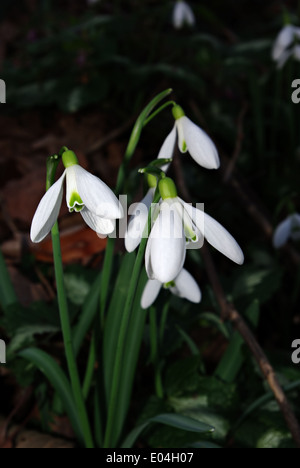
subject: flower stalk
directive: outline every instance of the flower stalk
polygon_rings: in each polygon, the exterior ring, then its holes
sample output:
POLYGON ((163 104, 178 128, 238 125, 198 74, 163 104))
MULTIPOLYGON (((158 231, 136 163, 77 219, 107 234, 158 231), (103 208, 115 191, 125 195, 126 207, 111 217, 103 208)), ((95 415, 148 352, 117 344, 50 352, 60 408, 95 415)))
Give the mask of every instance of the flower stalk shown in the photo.
MULTIPOLYGON (((59 309, 64 343, 67 363, 74 397, 76 404, 80 421, 82 426, 82 430, 84 435, 84 441, 86 448, 94 448, 93 440, 87 413, 85 405, 77 366, 73 344, 71 326, 69 315, 67 299, 64 284, 63 268, 58 223, 56 222, 51 231, 52 236, 53 252, 57 290, 59 309)), ((52 185, 55 178, 55 174, 59 161, 59 156, 51 156, 47 162, 47 177, 46 186, 48 191, 52 185)))

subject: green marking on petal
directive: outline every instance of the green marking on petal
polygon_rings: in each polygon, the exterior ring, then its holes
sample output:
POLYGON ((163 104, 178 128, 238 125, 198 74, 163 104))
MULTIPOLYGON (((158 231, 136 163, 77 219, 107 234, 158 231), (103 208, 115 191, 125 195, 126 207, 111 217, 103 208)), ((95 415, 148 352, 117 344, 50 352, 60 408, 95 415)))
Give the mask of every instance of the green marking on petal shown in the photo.
POLYGON ((182 146, 182 152, 185 153, 187 152, 188 146, 187 148, 187 144, 184 140, 182 146))
POLYGON ((81 198, 78 193, 74 192, 73 192, 69 201, 69 210, 70 212, 74 212, 74 211, 78 213, 79 212, 84 208, 84 204, 81 198))
POLYGON ((174 287, 176 287, 176 285, 174 281, 171 281, 171 282, 164 284, 164 289, 168 289, 174 287))

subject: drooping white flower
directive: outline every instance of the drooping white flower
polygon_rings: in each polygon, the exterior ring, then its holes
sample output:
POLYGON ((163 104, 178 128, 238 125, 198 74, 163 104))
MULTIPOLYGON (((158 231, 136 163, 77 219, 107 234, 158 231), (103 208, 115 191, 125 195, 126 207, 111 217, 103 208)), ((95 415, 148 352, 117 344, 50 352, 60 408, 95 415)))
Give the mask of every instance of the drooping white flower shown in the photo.
MULTIPOLYGON (((158 281, 162 284, 168 283, 175 280, 183 268, 185 261, 187 248, 192 248, 197 249, 202 247, 204 239, 220 252, 236 263, 240 265, 244 263, 244 256, 240 247, 228 231, 214 219, 201 210, 197 209, 181 200, 177 195, 176 187, 172 179, 166 178, 159 181, 158 186, 162 199, 155 209, 155 215, 152 220, 153 224, 147 244, 145 260, 147 273, 149 279, 158 281)), ((137 246, 142 236, 147 234, 144 229, 140 237, 141 229, 138 230, 139 236, 135 243, 130 239, 130 246, 137 246)), ((133 224, 141 226, 144 225, 145 215, 142 215, 140 224, 136 217, 133 224)), ((148 212, 147 206, 144 213, 148 212)))
MULTIPOLYGON (((186 203, 177 196, 177 191, 174 182, 167 177, 159 182, 159 187, 162 199, 157 208, 158 215, 154 217, 154 224, 148 242, 146 257, 146 268, 150 279, 159 279, 156 275, 160 267, 168 269, 168 258, 172 256, 173 250, 173 261, 177 262, 177 268, 184 263, 185 255, 184 251, 187 247, 197 249, 202 247, 204 239, 217 250, 234 262, 240 265, 244 263, 244 255, 239 245, 229 232, 217 221, 202 210, 195 208, 191 205, 186 203), (157 250, 154 267, 152 261, 152 255, 153 244, 157 250), (160 263, 167 263, 161 267, 160 263), (183 251, 183 244, 185 244, 185 248, 183 251)), ((171 280, 160 280, 161 283, 167 283, 174 280, 175 276, 171 280)), ((138 219, 135 219, 135 224, 138 225, 138 219)), ((176 271, 175 267, 172 274, 176 271)))
POLYGON ((185 1, 181 0, 177 0, 173 11, 173 24, 176 29, 180 29, 184 27, 186 25, 192 27, 196 24, 196 19, 194 13, 192 9, 185 1))
POLYGON ((170 289, 171 292, 178 297, 185 299, 193 303, 200 303, 202 298, 202 294, 200 289, 198 285, 192 276, 184 268, 182 270, 174 281, 168 284, 163 284, 156 280, 150 280, 148 281, 144 290, 142 298, 141 303, 143 309, 147 309, 153 305, 157 298, 162 288, 170 289))
POLYGON ((181 153, 185 153, 189 152, 193 159, 201 166, 207 169, 218 169, 220 166, 220 161, 217 149, 215 145, 207 133, 189 119, 184 113, 184 112, 180 106, 175 106, 173 110, 173 114, 175 118, 175 125, 171 132, 166 139, 160 152, 159 157, 162 158, 166 155, 173 154, 173 150, 175 146, 177 137, 178 137, 178 145, 181 153))
POLYGON ((102 181, 88 172, 79 165, 77 158, 73 152, 68 151, 63 154, 63 160, 66 168, 63 174, 58 181, 53 184, 43 197, 37 209, 32 222, 30 235, 32 242, 36 243, 40 242, 49 234, 57 219, 61 207, 63 196, 63 185, 66 178, 66 201, 70 212, 80 212, 84 220, 91 229, 102 235, 107 235, 112 233, 115 228, 115 220, 123 217, 123 210, 121 205, 111 189, 102 181))
POLYGON ((185 234, 181 218, 175 206, 173 204, 171 199, 166 201, 162 201, 159 207, 159 212, 153 226, 148 240, 145 257, 146 269, 149 279, 156 280, 163 284, 171 282, 178 276, 184 265, 186 256, 186 245, 185 234))
POLYGON ((276 249, 280 248, 287 244, 287 242, 291 239, 295 241, 300 241, 300 214, 294 214, 289 216, 286 220, 279 224, 275 231, 273 238, 273 244, 276 249))
POLYGON ((276 39, 272 51, 272 59, 276 62, 279 69, 283 68, 287 61, 292 57, 296 60, 300 60, 299 51, 300 28, 294 26, 289 24, 283 27, 276 39))

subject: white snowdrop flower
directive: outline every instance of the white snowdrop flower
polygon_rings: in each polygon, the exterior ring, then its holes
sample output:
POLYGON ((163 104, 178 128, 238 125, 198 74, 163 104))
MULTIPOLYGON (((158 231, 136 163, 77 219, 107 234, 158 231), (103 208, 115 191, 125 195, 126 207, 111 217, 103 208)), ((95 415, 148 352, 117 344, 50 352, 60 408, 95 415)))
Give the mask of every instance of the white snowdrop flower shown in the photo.
POLYGON ((144 198, 140 203, 134 204, 130 207, 130 211, 129 214, 133 216, 131 216, 125 236, 125 247, 128 252, 132 252, 138 247, 140 243, 148 221, 149 213, 150 208, 153 201, 155 192, 155 188, 150 188, 144 198))
POLYGON ((276 62, 279 69, 283 68, 287 61, 293 56, 296 60, 300 60, 299 53, 299 44, 296 43, 300 40, 300 28, 296 27, 292 25, 286 25, 280 32, 275 41, 272 51, 272 59, 276 62))
POLYGON ((192 158, 201 166, 207 169, 218 169, 220 166, 220 161, 217 149, 215 145, 207 133, 189 119, 185 114, 183 110, 180 106, 174 106, 173 110, 173 114, 175 118, 175 126, 165 141, 159 155, 162 159, 166 155, 172 154, 176 143, 176 139, 178 138, 178 145, 181 153, 185 153, 189 152, 192 158))
POLYGON ((165 178, 160 181, 158 186, 162 199, 148 241, 146 251, 146 269, 149 279, 156 280, 163 284, 173 281, 179 274, 183 268, 185 261, 187 247, 192 244, 196 248, 202 248, 204 238, 216 249, 231 260, 240 265, 244 263, 244 256, 240 247, 230 233, 214 219, 202 211, 197 209, 181 200, 177 195, 176 187, 171 178, 165 178))
POLYGON ((156 280, 149 280, 147 283, 142 296, 141 305, 143 309, 147 309, 153 305, 157 298, 162 288, 169 289, 172 293, 178 297, 185 299, 193 303, 200 303, 202 298, 202 294, 200 289, 194 278, 183 268, 182 270, 174 281, 167 284, 163 284, 156 280))
POLYGON ((80 166, 76 155, 71 151, 66 151, 62 156, 65 167, 65 171, 58 181, 53 184, 43 197, 37 209, 33 219, 30 234, 32 242, 37 243, 41 242, 50 232, 56 221, 61 207, 63 196, 63 185, 66 178, 66 201, 70 212, 79 212, 89 227, 101 235, 107 235, 112 233, 115 228, 115 220, 123 217, 123 209, 120 203, 110 188, 98 178, 94 176, 80 166))
POLYGON ((275 231, 273 238, 273 244, 276 249, 280 248, 287 244, 287 242, 291 239, 295 241, 300 241, 300 214, 294 214, 289 216, 286 220, 279 224, 275 231))
POLYGON ((148 240, 145 257, 146 269, 149 279, 156 280, 163 284, 171 282, 178 276, 184 265, 186 257, 186 243, 182 220, 172 200, 163 200, 159 207, 159 213, 157 218, 154 223, 148 240))
POLYGON ((181 0, 177 0, 173 11, 173 22, 174 28, 179 29, 183 28, 186 25, 191 27, 195 26, 196 22, 196 19, 192 9, 185 1, 181 0))

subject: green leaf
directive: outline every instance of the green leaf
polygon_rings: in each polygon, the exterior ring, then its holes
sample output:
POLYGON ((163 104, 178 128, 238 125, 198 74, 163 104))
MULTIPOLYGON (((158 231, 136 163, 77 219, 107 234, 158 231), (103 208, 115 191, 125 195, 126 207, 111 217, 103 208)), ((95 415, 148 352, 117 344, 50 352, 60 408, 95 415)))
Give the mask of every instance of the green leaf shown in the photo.
POLYGON ((64 406, 64 408, 69 418, 73 428, 79 440, 84 441, 74 399, 69 381, 61 368, 53 358, 43 351, 35 348, 29 348, 20 352, 19 356, 29 361, 37 367, 47 378, 59 395, 64 406))
POLYGON ((199 433, 211 433, 215 431, 213 427, 194 419, 185 416, 169 413, 171 414, 162 414, 155 416, 140 426, 136 428, 130 433, 122 444, 122 448, 131 448, 134 444, 137 439, 141 434, 149 425, 153 423, 157 423, 190 432, 199 433))
POLYGON ((144 271, 141 276, 139 283, 127 333, 127 344, 124 354, 121 379, 122 383, 120 390, 118 399, 119 403, 119 410, 115 424, 116 440, 118 440, 117 435, 120 434, 122 428, 128 411, 131 399, 133 385, 136 374, 136 369, 141 346, 144 333, 147 311, 142 309, 141 304, 141 296, 148 278, 146 272, 144 271))
MULTIPOLYGON (((246 357, 246 355, 244 352, 244 340, 238 332, 234 332, 230 341, 229 345, 218 366, 215 372, 215 376, 228 383, 234 382, 242 367, 246 357)), ((256 327, 258 325, 258 321, 260 310, 259 302, 256 299, 251 306, 247 310, 245 314, 251 324, 256 327)))
POLYGON ((113 368, 115 359, 115 355, 122 317, 127 295, 128 288, 136 257, 135 253, 128 254, 123 258, 118 275, 107 315, 104 331, 103 344, 103 364, 105 388, 108 400, 109 398, 112 380, 113 368))
POLYGON ((100 290, 101 280, 101 272, 94 282, 91 288, 80 315, 79 321, 75 328, 73 332, 73 342, 74 346, 75 354, 78 354, 84 339, 93 322, 97 312, 99 308, 100 290))

